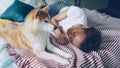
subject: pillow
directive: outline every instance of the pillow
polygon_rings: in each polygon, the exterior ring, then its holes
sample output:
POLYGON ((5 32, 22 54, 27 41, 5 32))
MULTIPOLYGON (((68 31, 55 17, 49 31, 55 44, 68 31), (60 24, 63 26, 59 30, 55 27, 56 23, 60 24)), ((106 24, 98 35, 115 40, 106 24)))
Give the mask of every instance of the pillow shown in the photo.
POLYGON ((23 22, 24 20, 24 19, 29 12, 33 9, 34 9, 32 6, 28 5, 17 0, 15 0, 13 4, 7 8, 5 12, 2 14, 1 14, 0 18, 2 19, 6 19, 17 22, 23 22))

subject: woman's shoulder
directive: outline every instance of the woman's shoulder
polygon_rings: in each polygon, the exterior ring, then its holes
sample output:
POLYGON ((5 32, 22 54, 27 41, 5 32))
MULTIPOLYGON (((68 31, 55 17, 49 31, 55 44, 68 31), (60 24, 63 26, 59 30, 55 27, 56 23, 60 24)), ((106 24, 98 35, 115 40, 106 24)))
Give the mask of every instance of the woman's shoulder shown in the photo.
POLYGON ((70 5, 69 10, 75 11, 79 10, 77 11, 83 11, 83 9, 77 6, 71 6, 70 5))
POLYGON ((72 15, 76 16, 77 14, 77 16, 82 14, 80 13, 83 13, 83 9, 77 6, 70 6, 68 11, 67 14, 68 16, 72 16, 70 15, 74 16, 72 15))

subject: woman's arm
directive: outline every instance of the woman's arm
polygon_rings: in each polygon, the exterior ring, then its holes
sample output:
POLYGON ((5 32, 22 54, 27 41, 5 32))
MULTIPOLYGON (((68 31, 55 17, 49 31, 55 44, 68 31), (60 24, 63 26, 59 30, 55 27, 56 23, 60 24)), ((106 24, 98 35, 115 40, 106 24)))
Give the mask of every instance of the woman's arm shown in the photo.
POLYGON ((51 21, 55 26, 59 27, 59 21, 63 20, 63 19, 67 18, 67 11, 69 10, 65 10, 63 11, 52 18, 51 21))

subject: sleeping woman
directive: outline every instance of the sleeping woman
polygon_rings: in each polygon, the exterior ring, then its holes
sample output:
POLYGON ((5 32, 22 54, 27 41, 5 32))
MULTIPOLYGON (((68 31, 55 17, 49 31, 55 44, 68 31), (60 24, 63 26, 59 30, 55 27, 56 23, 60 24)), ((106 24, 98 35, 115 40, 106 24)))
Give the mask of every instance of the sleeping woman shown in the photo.
POLYGON ((89 52, 91 51, 98 50, 99 46, 101 43, 101 32, 96 29, 93 27, 87 26, 87 20, 86 16, 81 8, 80 8, 76 6, 68 6, 66 3, 59 1, 57 2, 56 2, 52 4, 47 7, 47 10, 51 18, 51 22, 57 27, 56 31, 55 29, 56 39, 58 43, 66 45, 68 42, 69 41, 75 46, 79 48, 85 52, 89 52))

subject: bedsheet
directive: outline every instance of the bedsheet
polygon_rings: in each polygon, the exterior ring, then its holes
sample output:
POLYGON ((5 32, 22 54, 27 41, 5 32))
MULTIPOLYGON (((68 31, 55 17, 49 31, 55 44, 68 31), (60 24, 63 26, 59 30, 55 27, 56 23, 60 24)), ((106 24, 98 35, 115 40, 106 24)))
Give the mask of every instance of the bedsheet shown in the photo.
POLYGON ((6 43, 5 43, 1 45, 0 48, 0 68, 18 68, 18 67, 14 61, 16 57, 15 52, 12 50, 15 48, 10 47, 10 45, 6 43))
MULTIPOLYGON (((52 60, 48 60, 40 58, 36 56, 32 53, 29 51, 24 50, 12 47, 13 46, 8 45, 6 46, 7 50, 6 52, 10 55, 12 55, 14 58, 13 62, 11 63, 13 63, 19 68, 89 68, 87 67, 92 68, 102 68, 104 67, 101 59, 97 52, 85 53, 83 52, 79 49, 75 47, 71 44, 70 43, 66 46, 64 45, 58 44, 53 36, 53 35, 50 34, 50 38, 53 44, 60 49, 66 52, 71 54, 72 56, 72 58, 68 59, 70 63, 68 66, 66 66, 59 64, 59 63, 52 60)), ((47 50, 47 52, 60 56, 60 55, 57 54, 53 52, 47 50)), ((4 56, 4 54, 0 54, 0 56, 4 56)), ((8 64, 5 68, 8 66, 8 68, 9 68, 9 66, 8 64)), ((12 57, 9 59, 13 59, 12 57)), ((4 59, 2 60, 1 58, 2 62, 4 59)), ((4 64, 6 64, 5 62, 4 64)))

